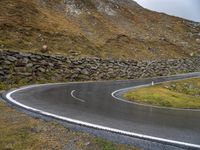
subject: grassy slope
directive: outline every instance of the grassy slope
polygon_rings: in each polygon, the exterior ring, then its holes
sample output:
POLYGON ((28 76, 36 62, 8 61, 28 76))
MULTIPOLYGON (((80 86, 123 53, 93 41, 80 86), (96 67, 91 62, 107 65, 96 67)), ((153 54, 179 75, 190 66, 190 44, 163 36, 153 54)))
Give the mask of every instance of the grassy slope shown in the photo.
POLYGON ((53 53, 66 53, 72 49, 85 49, 87 54, 87 49, 91 49, 92 45, 86 38, 81 35, 80 30, 69 18, 67 18, 61 13, 57 11, 53 11, 53 9, 47 9, 52 6, 45 7, 41 4, 35 0, 36 1, 20 0, 4 0, 0 2, 0 10, 1 14, 0 19, 0 45, 7 49, 11 49, 28 51, 37 52, 41 50, 43 45, 48 45, 49 50, 53 53))
POLYGON ((53 150, 67 149, 94 150, 135 150, 135 148, 123 145, 115 144, 111 142, 103 140, 104 139, 94 137, 84 133, 72 131, 57 123, 49 121, 45 121, 38 119, 30 117, 22 113, 17 112, 13 109, 10 108, 0 101, 0 113, 1 111, 0 120, 0 149, 2 150, 6 149, 13 150, 27 150, 25 149, 34 150, 38 150, 40 149, 47 150, 55 149, 53 150))
POLYGON ((166 83, 150 87, 142 88, 126 93, 124 96, 126 99, 140 103, 150 104, 152 105, 169 107, 180 108, 190 108, 199 109, 200 107, 200 78, 196 79, 197 78, 193 79, 190 79, 181 81, 166 83))
MULTIPOLYGON (((84 1, 78 0, 73 1, 77 8, 82 11, 81 15, 76 16, 72 16, 66 13, 67 5, 63 3, 63 0, 58 0, 54 1, 50 0, 0 0, 0 48, 5 49, 10 49, 39 52, 44 44, 48 45, 49 52, 53 54, 58 53, 69 55, 75 52, 79 55, 122 58, 137 59, 143 60, 148 59, 184 57, 189 56, 192 52, 197 55, 200 45, 196 42, 197 34, 200 30, 200 27, 196 27, 181 19, 149 11, 142 8, 137 5, 131 4, 121 1, 117 1, 110 4, 105 0, 100 1, 103 2, 118 14, 115 16, 110 16, 98 11, 96 7, 97 1, 93 0, 84 1)), ((71 0, 66 3, 70 3, 71 0)))

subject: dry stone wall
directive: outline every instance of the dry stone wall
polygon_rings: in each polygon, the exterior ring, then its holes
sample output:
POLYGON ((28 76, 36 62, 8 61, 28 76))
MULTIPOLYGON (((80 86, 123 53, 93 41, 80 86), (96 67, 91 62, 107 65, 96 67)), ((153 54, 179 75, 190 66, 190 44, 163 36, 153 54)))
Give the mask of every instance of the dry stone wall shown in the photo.
POLYGON ((103 59, 91 57, 92 58, 79 58, 59 56, 55 56, 45 55, 30 53, 25 53, 1 50, 0 51, 0 82, 11 84, 22 82, 48 81, 52 82, 71 81, 99 80, 124 79, 133 79, 151 77, 160 76, 164 76, 181 73, 194 72, 200 71, 200 56, 193 57, 187 58, 166 60, 150 61, 149 62, 145 61, 140 62, 132 60, 123 60, 103 59))

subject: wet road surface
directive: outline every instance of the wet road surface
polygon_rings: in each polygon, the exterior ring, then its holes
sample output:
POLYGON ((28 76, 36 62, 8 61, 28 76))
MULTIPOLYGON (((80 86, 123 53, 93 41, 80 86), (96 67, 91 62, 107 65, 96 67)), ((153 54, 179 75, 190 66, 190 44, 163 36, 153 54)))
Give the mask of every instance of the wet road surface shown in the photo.
MULTIPOLYGON (((90 82, 80 83, 69 83, 38 85, 23 88, 13 91, 5 93, 4 96, 7 100, 18 105, 24 105, 21 107, 27 106, 27 109, 34 108, 30 111, 37 111, 38 113, 45 112, 66 118, 73 123, 74 120, 86 126, 95 125, 101 129, 105 127, 105 130, 114 129, 113 132, 123 131, 122 134, 126 134, 133 133, 133 135, 139 138, 143 138, 149 140, 157 140, 161 139, 161 142, 175 142, 176 145, 185 143, 188 148, 200 149, 200 111, 186 110, 180 110, 160 108, 127 103, 127 102, 118 100, 111 94, 117 90, 129 87, 134 87, 142 85, 151 84, 153 80, 156 83, 200 76, 200 73, 189 74, 167 77, 162 77, 150 79, 115 81, 90 82), (152 137, 156 139, 147 139, 152 137)), ((121 98, 120 92, 114 95, 121 98)))

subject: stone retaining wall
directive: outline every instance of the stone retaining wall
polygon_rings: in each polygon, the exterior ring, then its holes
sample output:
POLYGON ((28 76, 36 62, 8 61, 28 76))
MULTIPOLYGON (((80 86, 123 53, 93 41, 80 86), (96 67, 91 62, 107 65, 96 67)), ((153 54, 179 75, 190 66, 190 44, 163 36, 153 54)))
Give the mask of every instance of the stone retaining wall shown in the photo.
POLYGON ((132 79, 150 77, 171 75, 174 74, 190 72, 195 72, 200 71, 200 56, 188 58, 168 60, 164 60, 145 62, 147 61, 139 62, 131 60, 123 60, 103 59, 91 57, 92 58, 80 58, 78 59, 73 57, 51 56, 38 54, 28 53, 22 53, 10 51, 0 51, 0 82, 11 84, 17 83, 23 81, 23 82, 46 81, 56 82, 67 81, 99 80, 122 79, 132 79))

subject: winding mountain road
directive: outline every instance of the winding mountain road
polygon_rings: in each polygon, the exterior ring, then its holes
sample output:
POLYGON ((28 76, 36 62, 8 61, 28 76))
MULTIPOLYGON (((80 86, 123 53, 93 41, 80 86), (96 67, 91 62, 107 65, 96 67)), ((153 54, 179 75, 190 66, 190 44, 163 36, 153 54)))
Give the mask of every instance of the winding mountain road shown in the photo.
POLYGON ((181 148, 190 149, 200 149, 200 110, 190 110, 172 109, 156 107, 130 103, 122 99, 122 93, 129 89, 126 87, 134 87, 150 85, 153 81, 156 83, 195 77, 199 77, 200 73, 189 73, 191 74, 186 74, 168 77, 161 77, 150 79, 131 80, 119 81, 86 82, 82 83, 62 83, 54 84, 36 85, 25 87, 7 92, 3 94, 3 98, 7 101, 24 109, 61 120, 72 123, 97 129, 133 137, 148 140, 154 142, 160 142, 164 144, 174 145, 181 148))

